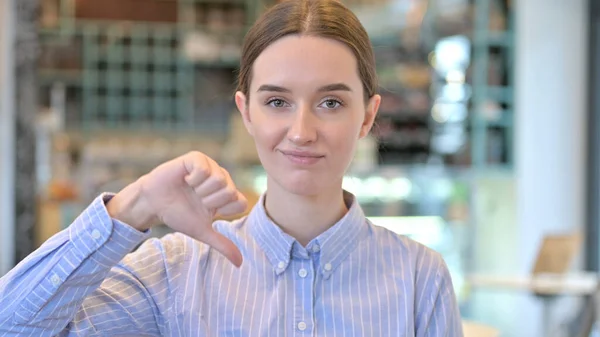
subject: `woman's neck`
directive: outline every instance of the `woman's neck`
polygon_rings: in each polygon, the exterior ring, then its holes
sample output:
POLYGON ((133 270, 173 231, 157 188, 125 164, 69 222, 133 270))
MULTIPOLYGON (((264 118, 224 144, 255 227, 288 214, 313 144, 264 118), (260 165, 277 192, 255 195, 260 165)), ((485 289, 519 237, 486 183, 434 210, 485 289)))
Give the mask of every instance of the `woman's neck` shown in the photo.
POLYGON ((279 186, 275 182, 269 185, 264 205, 268 215, 282 230, 293 237, 301 244, 305 246, 313 239, 331 227, 343 217, 347 213, 348 209, 344 202, 343 191, 341 187, 313 196, 303 196, 290 193, 279 186))

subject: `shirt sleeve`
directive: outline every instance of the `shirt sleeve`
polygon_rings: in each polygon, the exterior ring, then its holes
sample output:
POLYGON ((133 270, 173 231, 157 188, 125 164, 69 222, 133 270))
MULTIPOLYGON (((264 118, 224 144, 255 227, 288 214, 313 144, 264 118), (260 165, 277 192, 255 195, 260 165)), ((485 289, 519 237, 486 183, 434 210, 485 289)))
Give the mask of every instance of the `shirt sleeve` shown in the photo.
POLYGON ((463 337, 462 321, 455 294, 449 270, 441 255, 436 252, 429 251, 426 257, 423 257, 423 261, 427 260, 429 263, 421 263, 422 269, 418 271, 417 278, 417 286, 419 298, 416 302, 418 315, 416 317, 416 337, 463 337))
POLYGON ((161 240, 153 239, 147 241, 134 253, 127 255, 149 236, 148 232, 143 233, 110 217, 104 204, 112 197, 106 194, 99 197, 66 229, 55 235, 0 280, 0 336, 102 336, 115 334, 146 335, 162 335, 167 324, 162 315, 171 307, 169 289, 173 281, 170 276, 175 273, 166 267, 168 258, 175 265, 179 265, 176 260, 184 254, 175 235, 170 235, 161 240))

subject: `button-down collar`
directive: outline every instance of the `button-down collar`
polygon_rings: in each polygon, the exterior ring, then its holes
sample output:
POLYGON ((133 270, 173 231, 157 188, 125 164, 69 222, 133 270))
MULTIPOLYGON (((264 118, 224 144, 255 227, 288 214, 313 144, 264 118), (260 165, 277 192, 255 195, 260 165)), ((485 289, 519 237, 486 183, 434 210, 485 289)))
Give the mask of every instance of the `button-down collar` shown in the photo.
POLYGON ((278 275, 284 272, 290 263, 290 258, 309 258, 309 254, 320 254, 320 266, 317 266, 324 277, 328 278, 356 247, 359 241, 370 232, 363 212, 352 194, 344 191, 344 200, 349 209, 342 219, 310 242, 306 247, 302 247, 295 239, 286 233, 269 218, 264 207, 265 194, 260 198, 248 217, 250 233, 264 252, 278 275))

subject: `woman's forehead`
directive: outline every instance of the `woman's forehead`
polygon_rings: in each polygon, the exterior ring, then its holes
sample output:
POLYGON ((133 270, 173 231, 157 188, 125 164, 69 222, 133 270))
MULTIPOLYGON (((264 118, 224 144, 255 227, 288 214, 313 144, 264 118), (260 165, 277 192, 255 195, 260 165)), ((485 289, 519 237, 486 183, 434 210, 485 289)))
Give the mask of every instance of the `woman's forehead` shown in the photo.
POLYGON ((291 35, 277 40, 265 49, 258 57, 253 66, 252 92, 262 85, 297 86, 303 86, 318 87, 335 83, 344 83, 350 87, 360 88, 361 86, 356 57, 348 46, 336 40, 308 35, 291 35))

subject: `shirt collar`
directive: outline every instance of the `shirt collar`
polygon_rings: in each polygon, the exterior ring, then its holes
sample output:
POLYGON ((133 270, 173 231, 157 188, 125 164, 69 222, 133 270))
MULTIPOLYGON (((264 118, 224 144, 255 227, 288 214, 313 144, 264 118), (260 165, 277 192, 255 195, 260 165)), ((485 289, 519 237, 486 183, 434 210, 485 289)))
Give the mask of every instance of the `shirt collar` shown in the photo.
POLYGON ((308 259, 310 254, 321 254, 319 260, 321 264, 317 267, 325 278, 329 278, 336 269, 356 247, 360 239, 368 235, 369 229, 364 214, 355 197, 351 193, 344 191, 344 200, 349 207, 348 212, 335 224, 310 242, 306 247, 302 247, 295 239, 286 233, 269 218, 264 207, 264 193, 250 213, 248 219, 250 233, 264 252, 278 275, 286 270, 292 257, 308 259))

